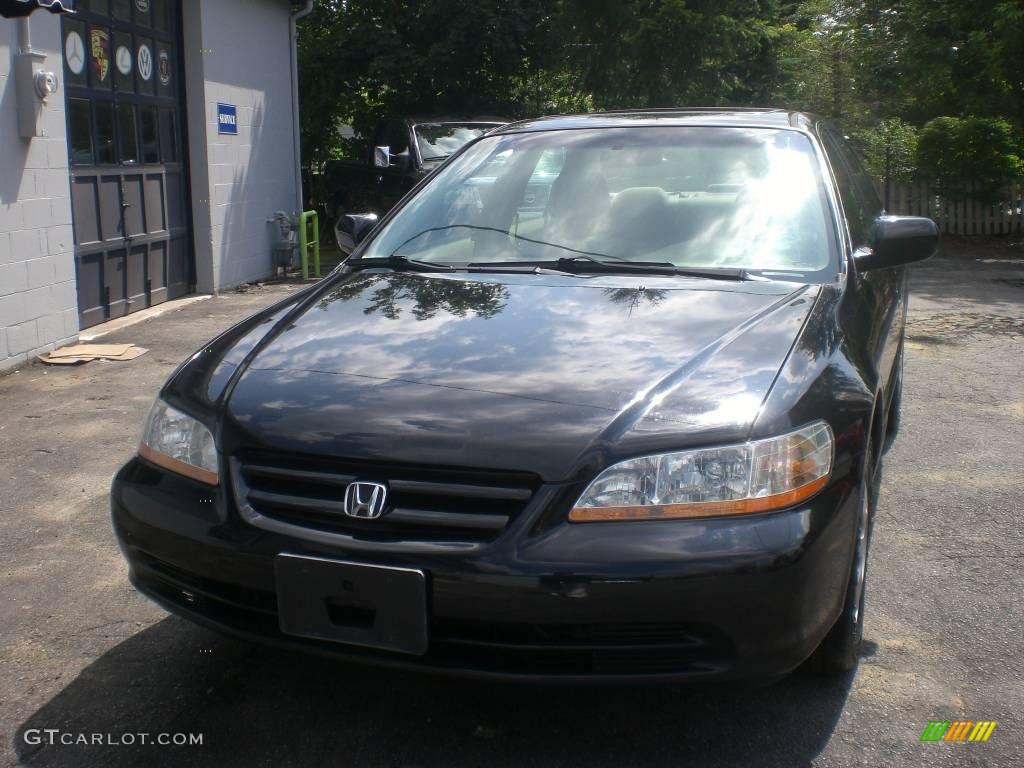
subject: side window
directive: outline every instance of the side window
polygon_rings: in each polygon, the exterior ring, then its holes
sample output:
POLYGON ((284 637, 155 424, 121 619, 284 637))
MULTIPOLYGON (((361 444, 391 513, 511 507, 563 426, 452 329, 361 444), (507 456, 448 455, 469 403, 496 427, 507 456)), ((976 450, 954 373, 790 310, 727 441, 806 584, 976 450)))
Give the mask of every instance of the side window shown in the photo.
POLYGON ((873 222, 882 211, 882 205, 869 176, 864 169, 859 158, 846 139, 831 128, 825 128, 821 135, 833 169, 855 247, 862 245, 868 240, 873 222))

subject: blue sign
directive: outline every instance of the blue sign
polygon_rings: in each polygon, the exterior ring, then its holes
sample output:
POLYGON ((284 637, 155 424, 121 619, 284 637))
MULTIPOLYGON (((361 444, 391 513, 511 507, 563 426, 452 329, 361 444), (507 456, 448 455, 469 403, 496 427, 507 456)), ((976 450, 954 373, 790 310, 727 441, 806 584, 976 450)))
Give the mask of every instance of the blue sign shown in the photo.
POLYGON ((218 103, 218 134, 237 135, 237 109, 235 105, 218 103))

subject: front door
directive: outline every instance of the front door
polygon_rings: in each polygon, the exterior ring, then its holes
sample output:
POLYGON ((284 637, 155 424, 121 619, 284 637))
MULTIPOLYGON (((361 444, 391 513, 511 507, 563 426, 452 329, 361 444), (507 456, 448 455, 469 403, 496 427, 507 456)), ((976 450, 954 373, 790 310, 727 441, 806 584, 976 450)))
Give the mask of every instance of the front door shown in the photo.
POLYGON ((182 149, 183 111, 179 36, 180 0, 78 0, 76 15, 63 18, 63 54, 80 327, 85 328, 188 293, 194 285, 194 258, 187 211, 187 175, 182 149))

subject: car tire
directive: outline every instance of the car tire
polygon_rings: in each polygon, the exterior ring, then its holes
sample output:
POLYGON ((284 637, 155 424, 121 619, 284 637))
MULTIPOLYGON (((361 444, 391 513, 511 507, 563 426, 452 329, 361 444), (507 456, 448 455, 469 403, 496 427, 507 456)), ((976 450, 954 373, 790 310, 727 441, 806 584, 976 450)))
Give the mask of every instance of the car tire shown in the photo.
POLYGON ((860 648, 863 637, 866 571, 877 485, 876 469, 870 444, 863 460, 862 480, 855 537, 855 551, 842 613, 808 661, 808 669, 816 675, 843 675, 854 669, 857 665, 860 648))

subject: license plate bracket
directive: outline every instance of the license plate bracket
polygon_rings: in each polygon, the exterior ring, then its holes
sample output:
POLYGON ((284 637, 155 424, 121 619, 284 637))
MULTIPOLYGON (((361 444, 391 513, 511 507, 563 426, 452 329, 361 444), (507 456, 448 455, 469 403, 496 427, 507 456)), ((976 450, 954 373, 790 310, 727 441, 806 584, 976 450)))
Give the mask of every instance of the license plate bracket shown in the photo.
POLYGON ((421 570, 347 562, 285 553, 275 557, 275 572, 278 600, 279 627, 284 634, 417 655, 425 654, 428 644, 425 573, 421 570))

